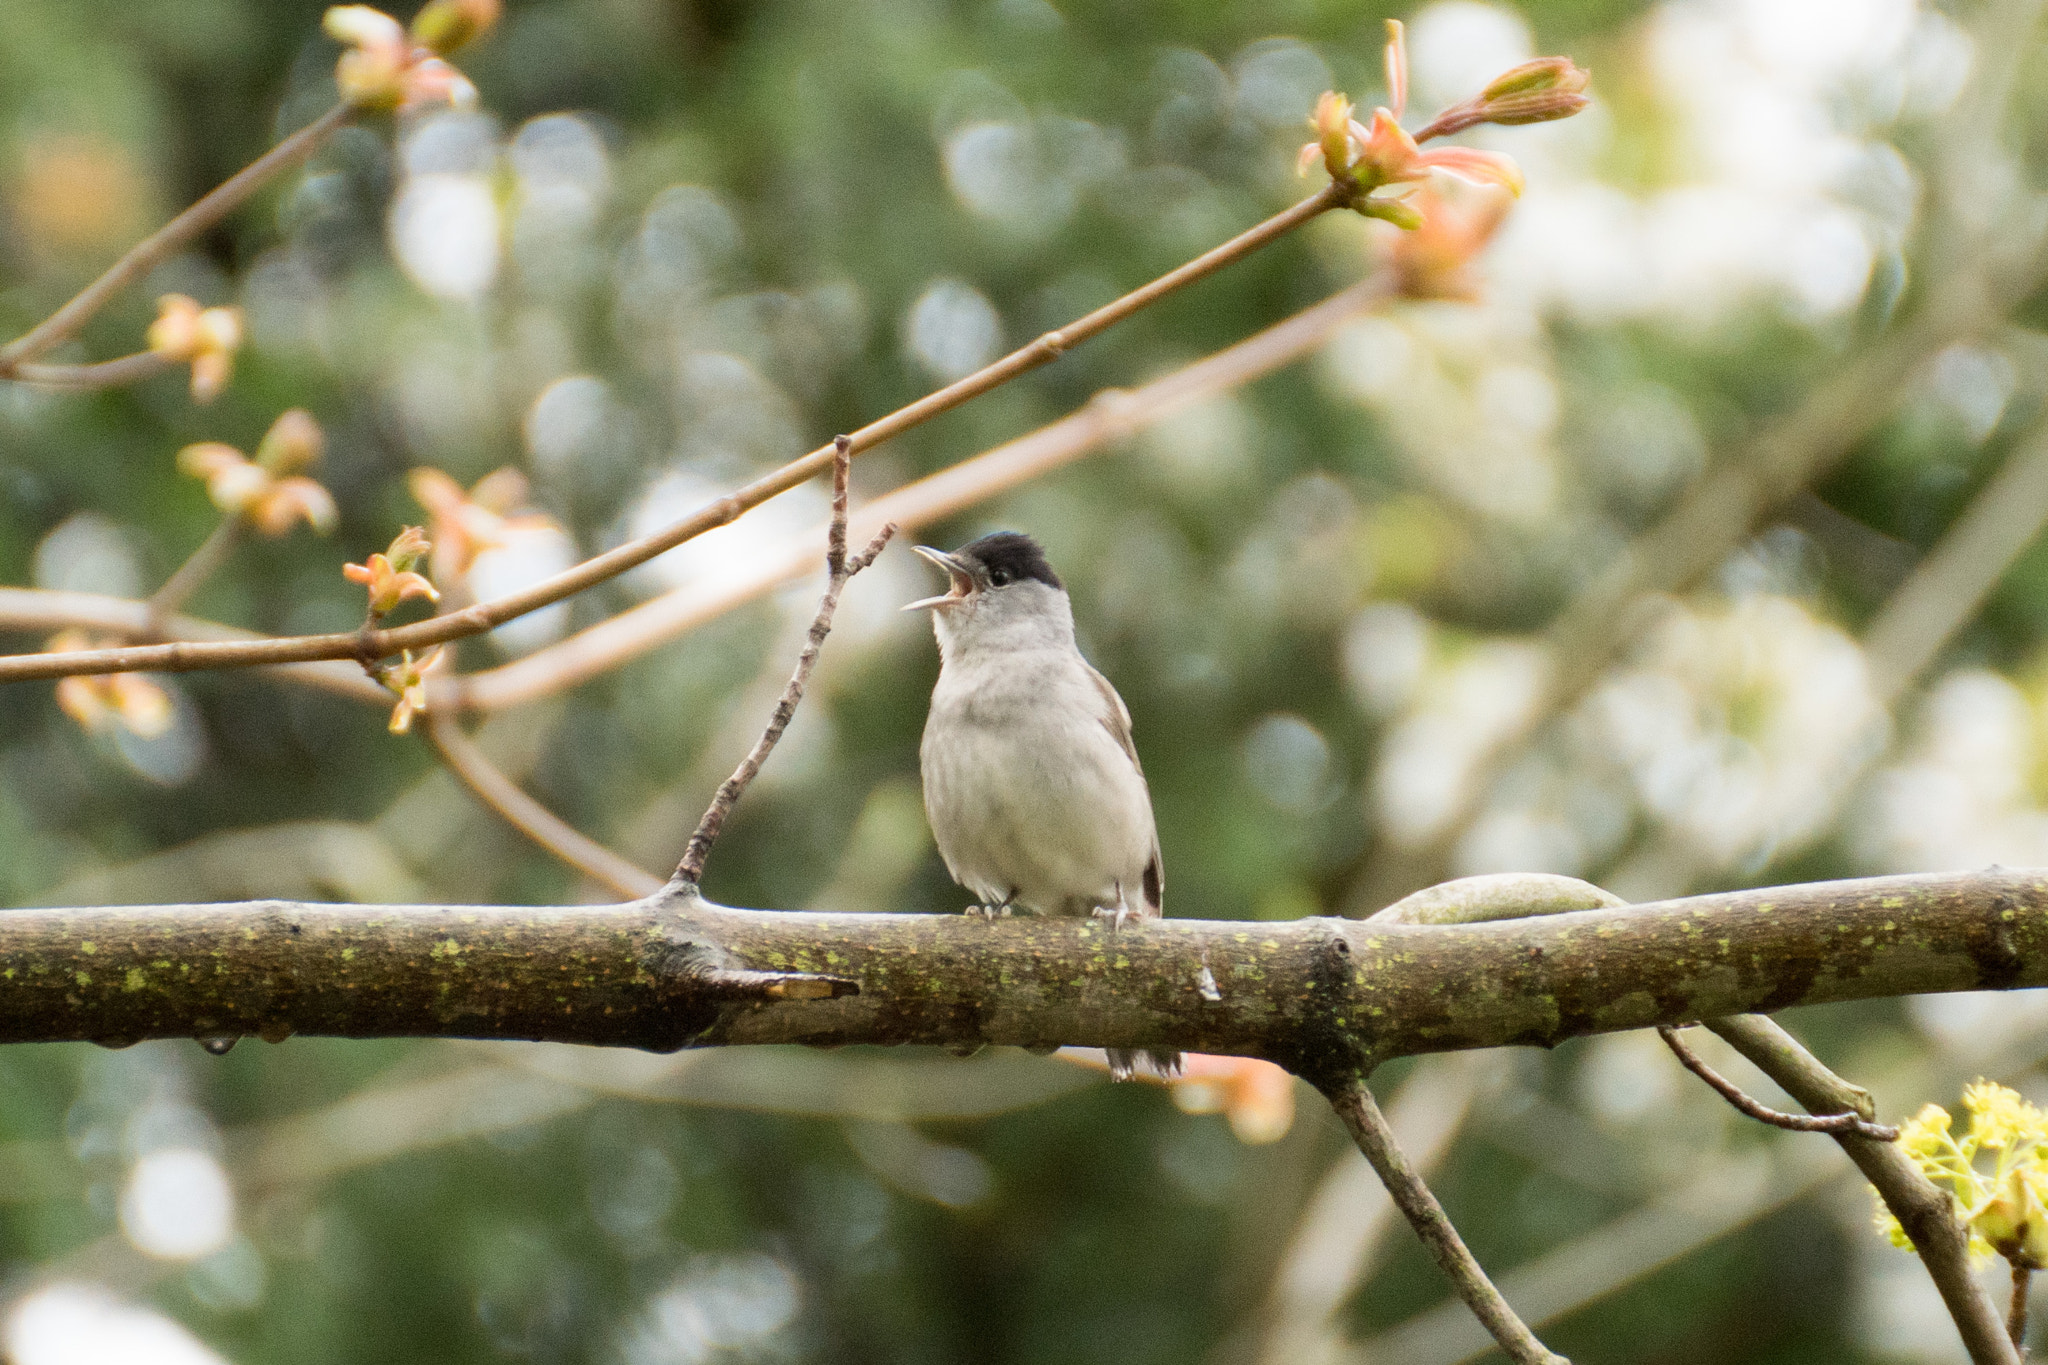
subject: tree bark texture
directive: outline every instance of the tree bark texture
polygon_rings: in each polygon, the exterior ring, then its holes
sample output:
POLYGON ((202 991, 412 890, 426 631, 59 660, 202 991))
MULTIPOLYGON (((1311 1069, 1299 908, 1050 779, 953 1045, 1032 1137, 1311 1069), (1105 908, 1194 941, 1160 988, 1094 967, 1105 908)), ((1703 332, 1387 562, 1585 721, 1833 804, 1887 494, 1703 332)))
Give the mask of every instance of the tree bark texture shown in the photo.
POLYGON ((239 1036, 451 1037, 533 1039, 654 1049, 746 1043, 1149 1046, 1266 1057, 1326 1086, 1402 1055, 1518 1044, 1552 1045, 1575 1036, 1862 998, 2048 984, 2048 871, 1999 870, 1819 883, 1469 924, 1403 924, 1315 918, 1283 923, 1164 920, 1111 925, 1105 921, 760 911, 716 907, 683 883, 638 901, 600 907, 380 906, 285 901, 21 910, 0 913, 0 1042, 239 1036))

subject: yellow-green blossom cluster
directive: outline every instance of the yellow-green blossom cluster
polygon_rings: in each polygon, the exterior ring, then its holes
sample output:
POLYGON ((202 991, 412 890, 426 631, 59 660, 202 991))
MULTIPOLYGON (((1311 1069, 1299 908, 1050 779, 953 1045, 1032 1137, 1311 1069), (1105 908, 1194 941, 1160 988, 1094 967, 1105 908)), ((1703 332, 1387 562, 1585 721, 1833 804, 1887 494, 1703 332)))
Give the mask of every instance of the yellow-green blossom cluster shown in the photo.
MULTIPOLYGON (((1963 1106, 1971 1118, 1968 1132, 1959 1137, 1952 1130, 1952 1115, 1932 1102, 1900 1129, 1899 1145, 1929 1178, 1952 1193, 1957 1217, 1969 1228, 1971 1256, 1981 1261, 1994 1253, 2027 1270, 2048 1267, 2048 1116, 2013 1090, 1979 1079, 1963 1089, 1963 1106), (1978 1156, 1992 1153, 1988 1171, 1979 1167, 1978 1156)), ((1875 1224, 1897 1246, 1908 1250, 1912 1245, 1895 1217, 1879 1202, 1875 1224)))

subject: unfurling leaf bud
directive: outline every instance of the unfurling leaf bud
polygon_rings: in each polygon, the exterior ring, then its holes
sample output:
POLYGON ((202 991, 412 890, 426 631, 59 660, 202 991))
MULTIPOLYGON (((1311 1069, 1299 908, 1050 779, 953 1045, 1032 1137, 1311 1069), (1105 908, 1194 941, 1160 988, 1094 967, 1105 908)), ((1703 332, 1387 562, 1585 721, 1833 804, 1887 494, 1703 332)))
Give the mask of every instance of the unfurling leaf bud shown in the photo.
POLYGON ((386 556, 394 570, 402 573, 411 569, 433 548, 422 527, 406 526, 390 544, 386 552, 386 556))
POLYGON ((281 476, 300 473, 318 462, 323 451, 324 437, 319 425, 307 411, 295 408, 280 415, 263 437, 256 451, 256 462, 271 473, 281 476))
POLYGON ((1576 66, 1568 57, 1555 56, 1535 59, 1512 68, 1498 76, 1481 92, 1480 99, 1487 103, 1512 97, 1552 91, 1570 94, 1582 94, 1590 82, 1590 73, 1576 66))
POLYGON ((412 40, 418 45, 445 56, 478 39, 496 23, 501 13, 501 0, 431 0, 414 17, 410 29, 412 40))

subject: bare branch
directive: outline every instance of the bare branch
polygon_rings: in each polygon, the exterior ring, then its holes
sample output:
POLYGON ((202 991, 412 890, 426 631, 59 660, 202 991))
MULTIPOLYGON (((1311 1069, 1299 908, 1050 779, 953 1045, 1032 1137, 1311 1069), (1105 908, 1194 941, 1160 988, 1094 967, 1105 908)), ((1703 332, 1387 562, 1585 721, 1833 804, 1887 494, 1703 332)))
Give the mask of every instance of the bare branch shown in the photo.
POLYGON ((846 552, 851 450, 851 439, 843 435, 835 439, 834 484, 827 553, 828 581, 794 670, 757 742, 726 781, 722 783, 691 837, 674 876, 691 886, 700 884, 704 866, 730 812, 747 790, 796 712, 832 624, 840 596, 849 581, 873 562, 896 532, 894 523, 885 525, 863 552, 849 559, 846 552))
POLYGON ((443 762, 481 802, 547 852, 594 881, 629 899, 649 895, 661 887, 661 880, 583 834, 544 807, 509 778, 463 733, 455 718, 429 710, 426 737, 443 762))
POLYGON ((193 1036, 280 1031, 355 1037, 422 1036, 510 1037, 644 1047, 781 1042, 1147 1047, 1264 1057, 1331 1086, 1400 1055, 1512 1045, 1551 1045, 1572 1037, 1762 1010, 1916 993, 2048 985, 2048 871, 1992 871, 1823 883, 1465 925, 1399 925, 1316 918, 1281 924, 1168 919, 1124 926, 1109 954, 1101 925, 1025 917, 988 924, 942 916, 738 910, 715 906, 672 884, 654 897, 611 907, 367 906, 295 901, 15 910, 0 918, 0 971, 15 971, 0 999, 0 1042, 193 1036), (694 944, 727 968, 826 973, 863 984, 859 1000, 726 1011, 681 978, 676 953, 694 944), (1204 997, 1204 963, 1224 998, 1204 997))
MULTIPOLYGON (((2020 1358, 1993 1302, 1971 1274, 1967 1232, 1955 1216, 1953 1197, 1933 1184, 1895 1142, 1875 1140, 1855 1130, 1832 1135, 1885 1202, 1917 1249, 1976 1365, 2018 1365, 2020 1358)), ((1809 1110, 1827 1112, 1856 1111, 1867 1117, 1873 1111, 1869 1094, 1834 1074, 1773 1021, 1753 1014, 1708 1020, 1708 1026, 1809 1110)))
MULTIPOLYGON (((76 627, 133 637, 150 634, 146 602, 74 591, 0 586, 0 630, 34 632, 76 627)), ((365 677, 355 662, 318 661, 262 666, 259 671, 388 709, 391 703, 390 693, 365 677)), ((160 624, 162 635, 201 641, 262 641, 273 637, 188 615, 174 615, 160 624)))
MULTIPOLYGON (((354 109, 340 103, 293 134, 172 219, 169 223, 128 251, 114 265, 36 327, 0 349, 0 378, 19 375, 18 367, 69 339, 117 293, 139 280, 171 254, 221 221, 277 175, 301 164, 353 117, 354 109)), ((125 361, 105 362, 115 366, 125 361)))
POLYGON ((1733 1107, 1745 1115, 1771 1126, 1794 1132, 1835 1134, 1852 1133, 1880 1142, 1895 1142, 1899 1134, 1897 1128, 1872 1122, 1854 1111, 1817 1116, 1792 1114, 1771 1109, 1747 1094, 1709 1065, 1683 1041, 1675 1027, 1663 1026, 1656 1031, 1685 1068, 1722 1096, 1733 1107))
POLYGON ((0 376, 35 385, 82 392, 118 387, 151 378, 175 368, 177 363, 157 353, 145 351, 101 362, 72 365, 25 362, 14 365, 10 371, 0 376))
MULTIPOLYGON (((732 522, 747 510, 829 469, 837 449, 829 444, 779 468, 663 530, 615 548, 519 592, 397 628, 228 643, 179 642, 57 654, 47 653, 0 657, 0 682, 126 671, 195 671, 330 659, 382 658, 477 635, 606 581, 701 534, 732 522)), ((1353 190, 1335 181, 1324 190, 1177 269, 970 375, 851 433, 848 454, 859 454, 1053 360, 1071 347, 1280 238, 1324 212, 1346 204, 1353 190)))
POLYGON ((1511 1359, 1524 1365, 1569 1365, 1565 1358, 1547 1349, 1504 1299, 1472 1255, 1439 1203, 1396 1144, 1392 1131, 1365 1084, 1356 1080, 1329 1093, 1330 1102, 1395 1202, 1465 1303, 1511 1359))

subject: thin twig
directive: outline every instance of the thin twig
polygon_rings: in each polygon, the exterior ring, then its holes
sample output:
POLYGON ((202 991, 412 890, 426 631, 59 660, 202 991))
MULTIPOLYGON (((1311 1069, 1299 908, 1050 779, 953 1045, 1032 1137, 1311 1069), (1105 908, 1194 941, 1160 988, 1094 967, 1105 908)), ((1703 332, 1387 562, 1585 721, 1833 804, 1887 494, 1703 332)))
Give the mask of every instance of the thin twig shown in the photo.
POLYGON ((241 538, 246 522, 241 513, 231 512, 224 515, 209 535, 147 601, 144 628, 148 634, 158 634, 164 622, 175 611, 226 562, 241 538))
POLYGON ((17 375, 21 365, 69 339, 117 293, 143 277, 170 254, 223 220, 273 177, 300 164, 352 118, 356 110, 346 104, 338 104, 284 140, 132 248, 110 268, 40 324, 0 349, 0 376, 17 375))
POLYGON ((1408 1221, 1466 1304, 1509 1357, 1522 1365, 1569 1365, 1565 1358, 1547 1349, 1504 1299, 1472 1255, 1433 1193, 1403 1154, 1367 1086, 1355 1080, 1329 1095, 1334 1109, 1408 1221))
MULTIPOLYGON (((1854 1131, 1831 1134, 1877 1192, 1913 1244, 1942 1297, 1974 1365, 2017 1365, 2020 1360, 1994 1302, 1974 1277, 1970 1265, 1967 1232, 1955 1216, 1953 1196, 1935 1186, 1895 1141, 1878 1141, 1854 1131)), ((1810 1110, 1833 1113, 1849 1110, 1870 1113, 1872 1103, 1868 1092, 1836 1075, 1772 1020, 1752 1013, 1706 1019, 1706 1026, 1728 1042, 1788 1094, 1810 1110)))
MULTIPOLYGON (((746 511, 832 467, 836 448, 829 444, 787 464, 664 529, 615 548, 519 592, 398 628, 280 638, 244 644, 171 643, 78 652, 0 656, 0 682, 129 671, 180 672, 341 658, 384 657, 474 636, 602 583, 697 536, 732 522, 746 511)), ((1356 188, 1334 184, 1211 251, 964 378, 851 433, 848 453, 860 454, 1036 368, 1139 311, 1272 243, 1324 212, 1348 203, 1356 188)))
POLYGON ((794 716, 831 625, 841 593, 848 582, 878 557, 898 528, 893 524, 884 526, 864 551, 849 558, 846 552, 850 467, 853 441, 843 434, 834 441, 834 486, 827 552, 828 582, 794 670, 760 738, 728 779, 722 783, 691 837, 675 875, 677 879, 692 886, 700 884, 704 866, 730 812, 747 789, 794 716))
POLYGON ((1881 1142, 1895 1142, 1900 1134, 1897 1128, 1868 1121, 1853 1111, 1818 1116, 1790 1114, 1767 1107, 1711 1067, 1681 1039, 1676 1028, 1664 1025, 1656 1031, 1683 1066, 1719 1094, 1731 1105, 1746 1116, 1772 1126, 1795 1132, 1836 1134, 1852 1133, 1881 1142))
POLYGON ((627 899, 636 899, 660 890, 662 880, 584 835, 540 804, 501 771, 463 731, 453 717, 429 711, 425 735, 445 766, 484 804, 536 844, 566 864, 627 899))
POLYGON ((117 387, 142 381, 173 369, 179 363, 150 350, 100 362, 81 364, 51 364, 28 362, 17 363, 6 376, 20 382, 72 391, 89 391, 117 387))
POLYGON ((2011 1296, 2007 1321, 2007 1331, 2013 1347, 2024 1357, 2026 1353, 2024 1342, 2028 1311, 2028 1298, 2032 1270, 2022 1264, 2014 1261, 2011 1265, 2011 1296))

